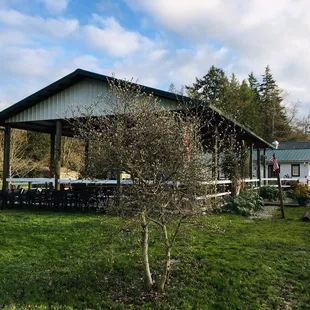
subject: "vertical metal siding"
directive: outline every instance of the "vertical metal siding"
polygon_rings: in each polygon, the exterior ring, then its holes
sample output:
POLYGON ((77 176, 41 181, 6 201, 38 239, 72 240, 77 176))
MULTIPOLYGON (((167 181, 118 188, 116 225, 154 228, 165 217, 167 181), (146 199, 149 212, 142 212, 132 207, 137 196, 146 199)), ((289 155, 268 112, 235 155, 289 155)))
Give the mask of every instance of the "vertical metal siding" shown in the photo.
MULTIPOLYGON (((47 120, 65 118, 72 115, 72 108, 81 105, 88 106, 98 100, 98 95, 107 93, 107 83, 90 79, 86 79, 62 91, 26 110, 14 116, 7 121, 8 123, 29 121, 47 120)), ((105 109, 102 105, 100 108, 105 109)))
MULTIPOLYGON (((105 104, 105 100, 100 100, 100 98, 104 99, 104 97, 107 93, 108 89, 108 83, 96 80, 88 78, 52 96, 30 108, 14 116, 7 121, 7 123, 30 121, 61 119, 72 116, 72 108, 79 106, 89 106, 95 102, 98 102, 99 110, 107 110, 107 105, 105 104)), ((178 102, 160 97, 161 103, 165 108, 174 109, 178 106, 178 102)))

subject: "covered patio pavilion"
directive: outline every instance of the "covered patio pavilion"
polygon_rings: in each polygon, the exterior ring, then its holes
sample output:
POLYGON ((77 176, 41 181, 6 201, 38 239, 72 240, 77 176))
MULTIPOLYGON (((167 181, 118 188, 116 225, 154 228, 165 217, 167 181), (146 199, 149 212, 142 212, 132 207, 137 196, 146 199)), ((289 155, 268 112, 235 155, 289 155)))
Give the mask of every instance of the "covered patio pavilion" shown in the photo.
MULTIPOLYGON (((109 87, 109 81, 118 79, 80 69, 78 69, 73 72, 0 112, 0 126, 4 126, 4 145, 3 168, 3 189, 8 189, 8 180, 10 168, 10 151, 11 129, 14 128, 37 132, 46 133, 50 135, 50 167, 55 167, 55 171, 50 170, 50 177, 55 179, 55 188, 60 190, 60 167, 61 145, 61 136, 74 137, 73 126, 66 121, 70 115, 70 107, 75 106, 87 106, 97 101, 100 96, 107 94, 109 87)), ((218 157, 217 138, 225 128, 229 125, 236 133, 237 140, 244 141, 244 145, 250 150, 249 171, 249 177, 252 178, 253 172, 253 149, 257 150, 258 168, 261 164, 261 148, 265 156, 267 148, 272 148, 272 146, 247 128, 224 115, 223 113, 210 105, 201 112, 206 120, 212 115, 212 130, 206 131, 203 135, 203 139, 212 141, 212 151, 216 161, 218 157)), ((175 110, 180 106, 180 102, 187 103, 193 102, 191 98, 144 86, 141 87, 145 93, 152 94, 160 99, 162 105, 168 109, 175 110)), ((87 160, 88 143, 85 143, 85 156, 87 160)), ((257 179, 261 180, 260 169, 257 169, 257 179)), ((99 105, 106 103, 99 101, 99 105)))

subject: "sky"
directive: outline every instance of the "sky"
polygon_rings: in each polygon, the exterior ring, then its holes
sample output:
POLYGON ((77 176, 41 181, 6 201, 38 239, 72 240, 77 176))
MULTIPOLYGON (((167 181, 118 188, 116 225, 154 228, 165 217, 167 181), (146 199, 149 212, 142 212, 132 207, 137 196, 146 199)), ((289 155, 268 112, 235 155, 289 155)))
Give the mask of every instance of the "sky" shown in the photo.
POLYGON ((168 91, 171 82, 179 89, 184 85, 189 85, 206 74, 211 65, 221 68, 230 76, 234 72, 240 80, 245 79, 253 71, 259 80, 268 64, 276 81, 286 94, 285 101, 286 106, 300 101, 299 117, 307 116, 310 109, 310 94, 308 90, 310 83, 310 0, 140 0, 0 0, 0 110, 18 101, 78 68, 120 78, 133 79, 141 84, 168 91))

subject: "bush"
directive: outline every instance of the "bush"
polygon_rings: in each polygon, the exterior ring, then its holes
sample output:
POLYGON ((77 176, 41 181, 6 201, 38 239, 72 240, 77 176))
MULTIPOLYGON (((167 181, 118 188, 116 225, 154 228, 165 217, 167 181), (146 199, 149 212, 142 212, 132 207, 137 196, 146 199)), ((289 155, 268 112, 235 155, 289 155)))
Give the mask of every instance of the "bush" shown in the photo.
POLYGON ((260 196, 258 192, 252 189, 248 189, 244 191, 238 196, 229 198, 226 204, 226 210, 229 212, 237 214, 244 216, 250 216, 263 209, 264 204, 263 202, 263 198, 261 197, 260 196))
POLYGON ((293 193, 295 197, 296 198, 310 198, 310 189, 307 184, 296 184, 296 185, 293 189, 293 193))
POLYGON ((261 197, 266 200, 271 201, 273 201, 278 200, 279 196, 279 191, 277 187, 271 186, 269 185, 264 186, 260 187, 259 192, 260 197, 261 197))

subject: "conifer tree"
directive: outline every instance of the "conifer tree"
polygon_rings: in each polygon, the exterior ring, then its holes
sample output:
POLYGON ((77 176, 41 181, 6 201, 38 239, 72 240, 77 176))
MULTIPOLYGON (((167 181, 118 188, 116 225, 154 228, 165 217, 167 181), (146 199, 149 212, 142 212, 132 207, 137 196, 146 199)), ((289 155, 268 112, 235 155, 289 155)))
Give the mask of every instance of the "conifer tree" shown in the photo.
POLYGON ((256 134, 261 135, 260 117, 261 117, 260 113, 259 102, 256 95, 255 91, 249 86, 246 80, 243 80, 239 89, 239 109, 240 113, 238 121, 243 124, 247 127, 255 132, 256 134))
POLYGON ((269 66, 267 66, 259 89, 260 94, 261 106, 262 111, 265 117, 262 123, 263 127, 263 136, 266 140, 270 142, 276 139, 279 140, 285 139, 288 134, 290 130, 287 118, 285 114, 285 108, 281 104, 283 100, 282 95, 282 91, 278 86, 272 74, 269 66))
POLYGON ((186 86, 189 95, 196 99, 202 100, 212 104, 217 105, 222 102, 225 94, 225 88, 227 85, 227 78, 223 70, 212 65, 208 72, 202 79, 196 78, 196 82, 191 86, 186 86))
POLYGON ((275 139, 280 140, 287 140, 291 135, 292 129, 282 102, 282 91, 278 86, 268 65, 266 68, 260 84, 253 72, 250 73, 247 81, 245 80, 240 84, 234 72, 229 80, 223 70, 212 66, 207 73, 202 79, 196 78, 196 82, 191 86, 186 86, 187 91, 189 96, 212 104, 221 109, 224 113, 253 130, 257 134, 270 143, 275 139))

